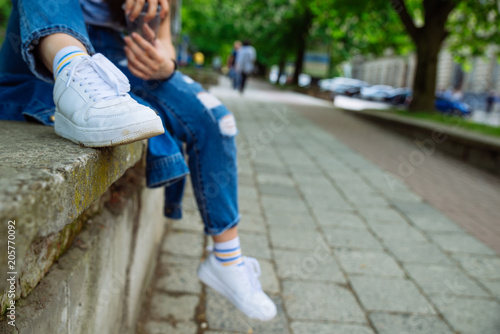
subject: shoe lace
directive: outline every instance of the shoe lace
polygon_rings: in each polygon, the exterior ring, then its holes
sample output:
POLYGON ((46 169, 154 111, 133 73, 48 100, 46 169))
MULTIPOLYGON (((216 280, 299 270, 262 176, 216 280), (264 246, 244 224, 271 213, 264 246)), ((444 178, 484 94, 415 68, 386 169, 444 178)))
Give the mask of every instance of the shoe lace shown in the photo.
POLYGON ((69 73, 69 77, 66 86, 67 88, 72 81, 81 86, 85 86, 85 92, 90 93, 89 98, 96 102, 97 100, 114 98, 120 96, 125 96, 130 89, 130 86, 127 77, 106 58, 101 54, 96 54, 91 57, 85 57, 72 67, 69 73))
POLYGON ((244 257, 244 265, 242 266, 242 270, 246 270, 246 272, 248 279, 248 283, 251 287, 253 291, 258 291, 262 289, 261 284, 258 278, 259 278, 261 274, 261 270, 259 262, 254 258, 248 257, 244 257))

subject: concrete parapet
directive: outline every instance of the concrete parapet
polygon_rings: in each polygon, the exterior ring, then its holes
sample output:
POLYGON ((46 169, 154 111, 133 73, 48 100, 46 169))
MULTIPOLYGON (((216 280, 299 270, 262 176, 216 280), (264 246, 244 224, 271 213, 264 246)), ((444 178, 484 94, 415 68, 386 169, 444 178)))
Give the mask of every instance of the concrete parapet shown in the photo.
POLYGON ((12 271, 7 265, 7 226, 9 221, 15 221, 16 281, 16 328, 8 325, 4 316, 0 323, 0 333, 133 333, 144 288, 151 275, 160 239, 164 230, 164 220, 162 216, 163 194, 161 190, 146 190, 144 176, 144 142, 104 149, 83 148, 55 135, 52 128, 38 125, 16 122, 0 122, 0 140, 2 147, 0 154, 0 271, 0 314, 4 314, 8 304, 6 273, 12 271))

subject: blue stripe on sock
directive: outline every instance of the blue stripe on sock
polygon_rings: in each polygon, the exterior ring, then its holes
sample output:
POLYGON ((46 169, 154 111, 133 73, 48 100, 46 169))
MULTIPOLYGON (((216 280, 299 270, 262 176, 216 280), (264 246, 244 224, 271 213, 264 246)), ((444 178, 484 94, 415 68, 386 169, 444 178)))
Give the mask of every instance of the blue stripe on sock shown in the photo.
POLYGON ((241 258, 241 255, 231 258, 227 259, 223 259, 216 256, 217 260, 219 260, 221 262, 230 262, 238 259, 241 258))
POLYGON ((68 53, 59 60, 58 64, 59 64, 65 59, 72 54, 80 52, 84 53, 83 52, 82 50, 76 50, 68 53))
POLYGON ((215 252, 226 253, 233 252, 241 249, 239 248, 241 247, 237 247, 237 248, 222 250, 215 248, 214 249, 215 252))
POLYGON ((67 62, 69 63, 64 64, 59 70, 56 75, 57 75, 67 66, 72 62, 67 62))

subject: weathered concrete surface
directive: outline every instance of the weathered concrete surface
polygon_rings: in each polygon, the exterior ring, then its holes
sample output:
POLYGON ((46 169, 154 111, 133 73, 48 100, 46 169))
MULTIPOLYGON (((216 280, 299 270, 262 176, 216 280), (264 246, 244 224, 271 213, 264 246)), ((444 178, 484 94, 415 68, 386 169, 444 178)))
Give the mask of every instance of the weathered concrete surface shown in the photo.
MULTIPOLYGON (((73 222, 127 170, 141 159, 145 144, 141 142, 112 148, 100 149, 83 148, 57 136, 52 128, 23 122, 0 121, 0 235, 6 235, 8 221, 16 220, 16 271, 20 272, 32 265, 24 263, 29 250, 35 241, 46 237, 53 241, 52 246, 45 247, 45 251, 54 252, 53 257, 65 249, 61 245, 69 244, 76 231, 66 231, 60 234, 64 227, 73 222)), ((1 237, 0 242, 0 291, 2 295, 6 287, 7 257, 5 252, 7 248, 7 238, 1 237)), ((29 270, 36 277, 28 279, 36 284, 36 280, 42 273, 37 274, 29 270)))
POLYGON ((4 322, 0 322, 0 333, 70 333, 74 334, 95 333, 133 333, 142 300, 153 270, 164 229, 165 223, 162 213, 163 197, 163 190, 148 190, 144 189, 143 166, 131 169, 104 194, 91 208, 83 213, 84 227, 71 247, 48 272, 36 288, 25 298, 18 300, 16 307, 17 311, 16 330, 4 322), (99 213, 88 214, 95 207, 100 207, 99 213))

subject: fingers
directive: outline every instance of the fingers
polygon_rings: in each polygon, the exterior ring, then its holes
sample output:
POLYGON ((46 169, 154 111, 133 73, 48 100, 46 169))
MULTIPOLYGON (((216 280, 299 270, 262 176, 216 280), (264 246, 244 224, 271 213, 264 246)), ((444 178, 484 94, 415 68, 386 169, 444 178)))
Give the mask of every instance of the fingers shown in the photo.
POLYGON ((156 36, 155 37, 155 32, 153 31, 149 25, 150 24, 145 23, 143 26, 143 33, 145 37, 146 40, 150 41, 154 41, 156 36))
POLYGON ((138 17, 141 12, 145 2, 145 0, 133 0, 133 5, 131 11, 129 15, 129 20, 132 21, 133 21, 138 17))
POLYGON ((168 0, 159 0, 159 2, 161 6, 160 16, 162 19, 166 17, 168 14, 170 9, 170 5, 168 0))
POLYGON ((135 2, 134 0, 126 0, 125 3, 125 14, 128 16, 131 12, 134 6, 135 2))
POLYGON ((145 22, 148 22, 153 19, 156 15, 158 3, 158 0, 148 0, 149 7, 147 12, 145 16, 145 22))
POLYGON ((128 67, 132 74, 142 79, 147 80, 152 76, 153 72, 146 66, 140 61, 138 59, 136 55, 127 47, 125 47, 125 53, 127 57, 128 63, 128 67))
MULTIPOLYGON (((156 49, 153 45, 137 33, 132 33, 132 36, 131 34, 133 40, 128 39, 129 43, 128 42, 127 45, 132 46, 132 45, 137 46, 137 44, 140 48, 142 52, 143 50, 149 57, 150 58, 155 61, 161 61, 161 58, 156 49), (128 44, 131 42, 135 42, 130 45, 128 44)), ((136 47, 132 49, 134 52, 139 51, 137 47, 136 47)), ((127 38, 126 41, 127 42, 127 38)))

